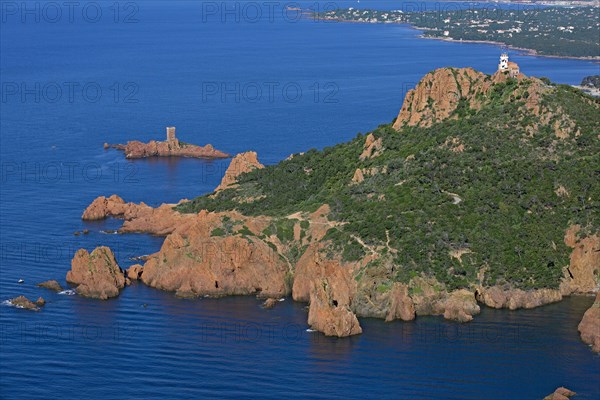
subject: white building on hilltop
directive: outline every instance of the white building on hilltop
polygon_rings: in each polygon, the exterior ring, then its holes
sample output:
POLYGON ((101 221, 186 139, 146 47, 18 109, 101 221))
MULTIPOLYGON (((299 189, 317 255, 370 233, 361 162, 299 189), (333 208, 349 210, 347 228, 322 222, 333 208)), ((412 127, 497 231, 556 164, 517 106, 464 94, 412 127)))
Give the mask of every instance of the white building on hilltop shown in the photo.
POLYGON ((510 77, 515 78, 520 74, 520 70, 518 64, 514 62, 509 61, 509 57, 507 52, 503 52, 500 57, 500 61, 498 67, 498 71, 507 72, 509 73, 510 77))

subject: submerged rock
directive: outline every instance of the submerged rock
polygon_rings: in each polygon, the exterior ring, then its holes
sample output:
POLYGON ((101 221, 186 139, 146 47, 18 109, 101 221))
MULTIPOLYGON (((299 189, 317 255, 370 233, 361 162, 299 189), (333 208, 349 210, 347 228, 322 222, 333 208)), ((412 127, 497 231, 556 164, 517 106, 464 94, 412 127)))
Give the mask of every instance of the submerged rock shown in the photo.
POLYGON ((24 296, 19 296, 17 297, 9 300, 10 303, 16 307, 19 308, 35 311, 39 311, 39 309, 37 305, 24 296))
POLYGON ((43 307, 46 303, 46 301, 41 297, 39 297, 35 302, 36 305, 40 307, 43 307))
POLYGON ((262 307, 266 309, 270 309, 274 307, 277 304, 278 300, 274 298, 268 298, 263 302, 262 307))
POLYGON ((64 290, 63 288, 58 281, 54 280, 48 280, 37 284, 36 286, 44 288, 55 291, 56 292, 60 292, 64 290))
POLYGON ((571 397, 576 395, 576 393, 568 389, 563 387, 559 387, 552 393, 544 398, 544 400, 567 400, 571 397))
POLYGON ((104 246, 96 248, 90 255, 87 250, 83 249, 78 250, 73 258, 71 270, 67 273, 66 278, 67 282, 77 285, 76 290, 78 294, 87 297, 96 298, 105 300, 111 297, 115 297, 119 295, 119 290, 125 286, 125 278, 124 273, 117 263, 114 255, 110 248, 104 246))

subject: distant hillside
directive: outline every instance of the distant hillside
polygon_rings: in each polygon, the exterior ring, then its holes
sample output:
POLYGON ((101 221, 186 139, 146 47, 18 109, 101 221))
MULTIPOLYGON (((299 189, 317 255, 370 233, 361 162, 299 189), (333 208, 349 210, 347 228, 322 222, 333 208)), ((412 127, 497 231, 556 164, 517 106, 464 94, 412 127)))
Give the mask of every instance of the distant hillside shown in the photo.
MULTIPOLYGON (((487 286, 504 284, 520 288, 557 288, 568 264, 570 251, 563 240, 567 228, 575 223, 581 225, 580 237, 599 232, 600 225, 600 101, 567 86, 522 76, 514 80, 500 73, 491 76, 469 69, 446 68, 429 73, 407 97, 398 118, 391 124, 382 125, 368 135, 358 134, 354 140, 318 151, 310 150, 268 167, 243 174, 237 187, 198 198, 177 207, 183 212, 236 210, 245 215, 275 217, 273 232, 285 237, 290 214, 314 211, 324 203, 331 207, 329 219, 340 222, 323 237, 332 257, 340 256, 346 261, 360 260, 371 254, 378 254, 355 278, 359 281, 369 275, 383 291, 395 282, 409 282, 417 276, 431 276, 449 289, 473 286, 477 282, 487 286)), ((298 260, 305 248, 290 246, 289 258, 298 260)))
POLYGON ((581 86, 593 88, 600 89, 600 75, 595 75, 591 76, 588 76, 583 79, 581 83, 581 86))
POLYGON ((473 8, 457 10, 452 8, 430 11, 421 11, 413 12, 408 6, 406 10, 386 11, 350 8, 333 10, 315 14, 317 18, 328 20, 370 23, 399 23, 410 24, 416 28, 424 30, 423 37, 460 41, 495 42, 518 48, 531 50, 540 55, 583 58, 600 58, 600 26, 598 22, 598 7, 542 7, 524 6, 516 8, 473 8))

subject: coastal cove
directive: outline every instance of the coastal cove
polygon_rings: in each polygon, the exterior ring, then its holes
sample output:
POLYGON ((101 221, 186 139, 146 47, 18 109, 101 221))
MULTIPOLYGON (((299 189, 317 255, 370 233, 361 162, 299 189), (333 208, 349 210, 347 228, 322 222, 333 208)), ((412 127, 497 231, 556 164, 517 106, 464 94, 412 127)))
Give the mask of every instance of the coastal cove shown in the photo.
MULTIPOLYGON (((250 397, 273 398, 353 398, 367 385, 376 398, 542 398, 560 385, 578 392, 576 400, 599 398, 600 357, 582 342, 576 329, 594 297, 570 295, 559 302, 528 310, 497 310, 481 305, 481 313, 466 325, 427 315, 408 322, 360 317, 362 335, 336 339, 308 329, 306 304, 287 297, 268 310, 253 296, 184 299, 135 281, 116 297, 102 302, 67 292, 55 293, 34 285, 53 278, 69 289, 64 277, 78 248, 111 247, 121 268, 144 262, 134 258, 159 252, 165 240, 161 235, 116 233, 124 221, 110 218, 81 221, 82 212, 99 196, 120 195, 124 200, 156 207, 211 193, 219 184, 231 160, 168 157, 128 158, 119 150, 102 148, 103 143, 163 140, 165 126, 177 126, 178 138, 232 155, 252 150, 268 168, 293 154, 346 142, 395 118, 406 94, 429 71, 446 66, 471 67, 492 74, 496 70, 500 48, 496 45, 422 40, 418 32, 406 26, 328 23, 303 19, 287 21, 280 10, 274 20, 223 22, 221 15, 204 16, 200 5, 187 1, 139 3, 138 23, 116 25, 113 21, 26 25, 12 20, 0 27, 2 81, 29 85, 74 82, 99 85, 105 94, 93 103, 78 91, 72 102, 66 95, 51 103, 42 92, 38 103, 29 95, 7 96, 0 110, 2 180, 0 210, 1 273, 0 278, 0 397, 42 399, 50 395, 107 399, 140 396, 147 398, 250 397), (47 300, 38 313, 11 307, 4 301, 19 295, 47 300), (132 102, 124 102, 128 83, 137 88, 132 102), (302 97, 295 97, 283 87, 300 89, 302 97), (96 385, 99 375, 108 385, 96 385)), ((596 62, 539 57, 510 52, 525 74, 577 85, 583 77, 599 73, 596 62)))

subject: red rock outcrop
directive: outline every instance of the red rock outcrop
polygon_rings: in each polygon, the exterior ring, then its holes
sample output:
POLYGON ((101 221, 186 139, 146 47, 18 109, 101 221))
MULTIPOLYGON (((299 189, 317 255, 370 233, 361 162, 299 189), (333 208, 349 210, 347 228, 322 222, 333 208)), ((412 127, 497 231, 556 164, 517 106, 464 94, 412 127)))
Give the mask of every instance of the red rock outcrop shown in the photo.
POLYGON ((374 158, 382 154, 383 148, 382 139, 380 138, 376 139, 372 133, 369 133, 366 138, 363 148, 363 151, 359 157, 361 161, 368 159, 374 158))
POLYGON ((593 351, 600 352, 600 293, 598 293, 593 304, 585 313, 578 327, 582 340, 586 343, 592 346, 593 351))
POLYGON ((349 269, 341 265, 339 261, 322 259, 321 250, 325 247, 320 243, 314 243, 307 248, 296 264, 292 293, 293 299, 297 301, 306 302, 310 302, 310 295, 313 288, 313 282, 319 281, 324 278, 328 279, 334 292, 340 297, 351 299, 356 292, 355 283, 351 276, 349 269))
POLYGON ((143 267, 139 264, 134 264, 127 269, 126 273, 126 277, 132 281, 135 280, 141 279, 141 278, 143 271, 143 267))
POLYGON ((354 183, 360 183, 364 181, 364 175, 362 169, 356 169, 352 179, 351 182, 354 183))
POLYGON ((333 285, 327 277, 325 277, 312 282, 312 288, 310 292, 310 301, 308 319, 308 323, 312 328, 321 332, 328 336, 345 337, 362 333, 362 329, 355 314, 350 309, 350 299, 345 291, 341 291, 333 285))
MULTIPOLYGON (((429 73, 422 78, 415 88, 408 91, 405 97, 404 102, 393 127, 398 130, 405 126, 416 126, 427 127, 451 117, 462 102, 472 109, 477 110, 481 108, 486 97, 494 85, 502 83, 509 79, 508 73, 498 72, 491 76, 486 75, 471 68, 440 68, 429 73)), ((549 89, 538 78, 529 78, 522 74, 515 78, 519 81, 530 80, 532 84, 525 89, 527 93, 524 108, 538 116, 542 113, 542 94, 549 89)), ((541 121, 542 125, 549 125, 550 119, 541 121)), ((549 117, 556 113, 547 112, 549 117)))
POLYGON ((562 295, 560 290, 552 289, 540 289, 528 291, 520 289, 504 289, 497 286, 486 288, 479 288, 477 295, 477 300, 492 308, 500 309, 501 308, 506 308, 513 310, 524 308, 525 309, 533 308, 552 303, 562 300, 562 295))
POLYGON ((412 289, 412 293, 411 297, 414 303, 416 314, 420 316, 425 315, 443 315, 445 319, 454 320, 460 322, 468 322, 472 320, 474 315, 480 314, 480 309, 473 291, 465 289, 460 289, 448 292, 446 288, 434 278, 422 277, 417 277, 412 279, 409 285, 412 289))
POLYGON ((424 76, 416 87, 407 92, 403 105, 393 127, 397 130, 404 126, 420 126, 427 127, 449 117, 457 108, 461 100, 466 99, 473 108, 477 107, 476 95, 487 91, 493 82, 484 74, 471 68, 456 69, 452 68, 442 68, 433 71, 424 76))
POLYGON ((257 153, 252 151, 241 153, 233 158, 223 177, 219 186, 215 190, 215 192, 229 188, 234 187, 237 182, 238 176, 244 173, 250 172, 256 169, 261 169, 265 166, 258 161, 257 153))
POLYGON ((39 311, 39 307, 33 302, 24 296, 19 296, 17 297, 9 300, 9 302, 13 305, 18 308, 35 311, 39 311))
POLYGON ((351 308, 351 303, 356 291, 356 284, 351 275, 350 267, 342 265, 339 261, 324 259, 321 254, 324 244, 315 242, 309 246, 296 264, 292 294, 293 299, 297 301, 309 302, 309 310, 308 323, 312 328, 321 332, 328 336, 344 337, 361 333, 362 329, 355 314, 351 308))
POLYGON ((571 397, 575 395, 576 395, 576 393, 568 389, 563 387, 559 387, 552 393, 544 398, 544 400, 567 400, 571 397))
POLYGON ((117 195, 113 195, 108 198, 101 196, 97 198, 87 207, 82 216, 82 220, 100 220, 109 217, 122 218, 126 220, 118 232, 124 233, 141 232, 164 236, 174 231, 176 227, 192 222, 196 214, 182 214, 174 210, 175 204, 163 204, 157 208, 153 208, 143 203, 127 203, 117 195))
POLYGON ((581 238, 578 235, 581 229, 580 225, 573 225, 566 231, 564 240, 566 245, 573 249, 570 258, 570 264, 568 268, 568 277, 562 289, 568 293, 588 293, 598 290, 598 277, 600 273, 600 236, 597 234, 581 238))
POLYGON ((462 289, 451 292, 444 304, 444 319, 454 320, 460 322, 467 322, 473 320, 473 315, 480 314, 480 308, 476 300, 474 293, 465 289, 462 289))
POLYGON ((250 239, 240 236, 211 236, 208 227, 211 221, 199 219, 185 233, 174 232, 167 237, 160 251, 150 257, 144 265, 142 281, 150 286, 169 291, 175 291, 178 296, 185 297, 238 295, 256 294, 265 297, 283 297, 287 292, 285 278, 288 267, 282 258, 265 242, 257 238, 250 239))
POLYGON ((183 143, 176 139, 168 141, 152 141, 145 143, 138 141, 130 141, 126 144, 110 145, 105 144, 104 148, 112 147, 116 149, 124 151, 127 159, 135 159, 151 157, 180 157, 203 158, 229 158, 228 154, 216 149, 211 145, 200 146, 183 143))
POLYGON ((388 313, 385 319, 388 322, 396 319, 400 319, 405 321, 409 321, 414 319, 416 315, 413 302, 409 295, 407 285, 399 283, 395 283, 392 288, 390 296, 392 300, 388 313))
POLYGON ((160 236, 165 236, 173 232, 177 229, 184 230, 188 225, 193 224, 198 214, 182 214, 172 209, 176 204, 163 204, 156 208, 151 208, 141 207, 138 213, 124 221, 123 225, 119 230, 120 233, 128 233, 133 232, 148 233, 160 236))
POLYGON ((114 255, 110 248, 103 246, 97 248, 90 254, 87 250, 83 249, 78 250, 72 260, 72 266, 66 277, 67 282, 76 285, 76 290, 78 294, 87 297, 96 298, 105 300, 111 297, 115 297, 119 295, 119 290, 125 286, 125 277, 123 272, 117 263, 114 255))
POLYGON ((82 220, 100 220, 110 216, 112 217, 131 218, 143 212, 142 209, 150 210, 152 208, 143 203, 137 204, 131 203, 127 203, 120 197, 114 194, 107 198, 103 196, 97 198, 87 207, 82 216, 82 220))

